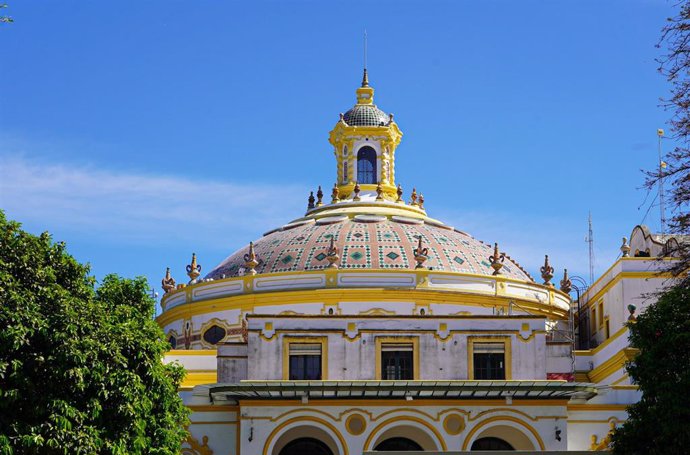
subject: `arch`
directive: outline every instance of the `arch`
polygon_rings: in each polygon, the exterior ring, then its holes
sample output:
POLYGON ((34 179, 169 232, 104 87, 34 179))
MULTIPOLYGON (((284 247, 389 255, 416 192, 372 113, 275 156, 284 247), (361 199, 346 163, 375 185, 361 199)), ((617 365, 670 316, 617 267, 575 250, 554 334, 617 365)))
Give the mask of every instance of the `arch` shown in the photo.
POLYGON ((486 419, 478 423, 468 434, 463 443, 462 450, 468 450, 476 440, 491 437, 500 439, 508 443, 516 450, 545 450, 545 446, 538 432, 533 427, 519 419, 511 416, 494 416, 486 419))
POLYGON ((358 150, 357 157, 357 182, 361 184, 377 184, 377 154, 375 149, 370 146, 363 146, 358 150))
POLYGON ((275 427, 266 440, 263 450, 263 455, 280 455, 282 449, 294 440, 302 438, 312 438, 320 441, 325 444, 334 455, 348 455, 348 448, 345 440, 341 433, 330 423, 320 418, 309 416, 299 416, 287 420, 275 427))
POLYGON ((471 448, 472 451, 499 450, 515 450, 512 445, 508 443, 504 440, 500 438, 494 437, 483 437, 475 440, 472 445, 471 448))
POLYGON ((280 450, 279 455, 302 455, 306 454, 315 455, 334 455, 333 452, 328 445, 318 439, 307 437, 295 439, 288 443, 280 450))
POLYGON ((418 451, 423 450, 421 446, 417 443, 409 438, 401 437, 391 437, 393 438, 386 439, 376 445, 374 449, 376 451, 418 451))
POLYGON ((412 441, 420 446, 421 450, 430 451, 444 451, 448 449, 443 438, 437 429, 429 423, 419 418, 411 416, 397 416, 389 419, 379 424, 369 435, 364 445, 364 450, 369 451, 386 440, 394 438, 404 438, 412 441))

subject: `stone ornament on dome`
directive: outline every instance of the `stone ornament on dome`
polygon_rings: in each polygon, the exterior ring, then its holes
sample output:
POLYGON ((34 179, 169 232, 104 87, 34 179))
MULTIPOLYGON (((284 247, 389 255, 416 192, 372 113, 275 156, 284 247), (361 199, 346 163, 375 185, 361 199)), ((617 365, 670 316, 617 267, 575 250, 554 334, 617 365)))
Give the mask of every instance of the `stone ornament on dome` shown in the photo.
POLYGON ((312 190, 308 198, 308 210, 314 209, 315 207, 315 200, 314 195, 312 190))
POLYGON ((381 201, 384 200, 383 195, 383 190, 380 180, 377 185, 376 190, 377 195, 376 198, 377 201, 381 201))
POLYGON ((403 194, 403 190, 401 184, 398 184, 396 192, 397 193, 397 197, 396 202, 399 203, 404 203, 403 199, 402 198, 403 194))
POLYGON ((353 201, 360 201, 360 199, 359 194, 361 190, 358 182, 356 182, 353 190, 354 194, 353 201))
POLYGON ((423 194, 420 193, 419 197, 419 201, 418 206, 420 209, 424 209, 424 198, 423 194))
POLYGON ((417 206, 418 205, 417 200, 417 195, 416 188, 413 188, 411 195, 410 205, 415 206, 417 206))
POLYGON ((572 283, 568 275, 567 269, 564 269, 564 273, 563 278, 560 282, 560 290, 565 293, 568 294, 571 292, 572 288, 572 283))
POLYGON ((319 184, 317 192, 317 196, 316 207, 322 206, 323 204, 323 192, 321 187, 319 184))
POLYGON ((176 283, 174 279, 171 275, 169 266, 168 268, 167 266, 165 277, 162 279, 161 284, 165 294, 166 294, 172 291, 176 288, 176 283))
POLYGON ((631 248, 626 237, 622 237, 622 244, 620 248, 621 254, 622 252, 622 257, 629 257, 630 252, 631 248))
POLYGON ((423 247, 422 241, 422 237, 420 234, 418 237, 418 244, 417 248, 413 250, 415 260, 417 263, 415 269, 420 269, 425 268, 423 264, 428 258, 428 248, 423 247))
POLYGON ((339 202, 339 191, 337 183, 335 183, 332 190, 331 198, 331 203, 334 204, 338 202, 339 202))
POLYGON ((193 253, 192 258, 191 264, 187 265, 186 268, 187 274, 190 278, 189 284, 194 283, 199 276, 201 271, 201 265, 197 264, 197 259, 195 253, 193 253))
POLYGON ((246 270, 245 269, 245 274, 250 275, 256 275, 257 273, 255 269, 259 263, 255 254, 253 242, 250 242, 249 247, 249 252, 244 255, 245 266, 246 270))
POLYGON ((545 260, 544 264, 540 269, 542 278, 544 279, 543 285, 553 287, 551 280, 553 277, 554 269, 549 263, 548 255, 545 255, 545 260))
POLYGON ((504 264, 503 263, 505 260, 505 256, 506 256, 504 252, 499 252, 498 243, 494 243, 494 251, 493 255, 488 257, 494 272, 491 274, 495 276, 501 274, 500 270, 501 270, 504 264))
POLYGON ((327 253, 326 258, 329 263, 328 268, 338 268, 338 262, 340 258, 338 254, 338 248, 335 246, 334 237, 330 237, 330 244, 327 253))

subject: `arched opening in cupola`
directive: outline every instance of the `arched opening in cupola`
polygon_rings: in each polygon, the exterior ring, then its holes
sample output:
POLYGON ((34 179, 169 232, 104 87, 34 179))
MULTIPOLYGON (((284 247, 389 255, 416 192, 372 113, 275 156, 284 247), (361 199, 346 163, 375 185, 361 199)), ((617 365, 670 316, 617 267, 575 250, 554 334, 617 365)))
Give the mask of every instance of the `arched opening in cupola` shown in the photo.
POLYGON ((357 154, 357 181, 361 184, 377 184, 376 168, 377 158, 376 151, 371 146, 365 146, 360 148, 357 154))

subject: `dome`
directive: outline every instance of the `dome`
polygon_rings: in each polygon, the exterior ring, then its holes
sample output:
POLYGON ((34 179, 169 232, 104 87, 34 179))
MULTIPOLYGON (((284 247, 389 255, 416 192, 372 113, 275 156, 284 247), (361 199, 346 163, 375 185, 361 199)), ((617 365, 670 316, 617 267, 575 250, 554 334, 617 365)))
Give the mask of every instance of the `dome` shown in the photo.
POLYGON ((343 119, 349 126, 387 126, 390 122, 390 116, 372 104, 366 104, 364 105, 356 105, 344 114, 343 119))
MULTIPOLYGON (((416 264, 413 251, 417 247, 419 235, 422 239, 423 247, 428 248, 428 258, 423 266, 434 270, 485 275, 493 274, 489 258, 493 253, 493 247, 450 227, 418 219, 396 216, 357 215, 351 218, 345 215, 297 221, 268 233, 253 244, 259 265, 255 268, 258 274, 323 269, 329 266, 326 256, 332 237, 338 250, 340 269, 386 269, 392 271, 399 269, 414 269, 416 264)), ((205 278, 220 279, 243 274, 248 246, 231 255, 208 274, 205 278)), ((507 277, 532 282, 532 278, 513 260, 507 256, 500 274, 507 277)))

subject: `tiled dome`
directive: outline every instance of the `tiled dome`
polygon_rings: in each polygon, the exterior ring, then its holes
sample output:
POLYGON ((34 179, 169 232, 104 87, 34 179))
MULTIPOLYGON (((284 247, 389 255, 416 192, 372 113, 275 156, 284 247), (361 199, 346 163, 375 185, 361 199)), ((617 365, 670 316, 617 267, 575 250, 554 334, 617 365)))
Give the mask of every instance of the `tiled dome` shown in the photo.
POLYGON ((364 105, 356 105, 344 114, 343 119, 349 126, 385 126, 389 124, 390 120, 390 116, 372 104, 366 104, 364 105))
MULTIPOLYGON (((326 257, 331 237, 333 237, 340 259, 338 266, 342 269, 413 269, 416 264, 413 251, 417 246, 419 235, 423 237, 423 246, 429 248, 428 259, 423 266, 436 270, 489 275, 493 272, 488 258, 493 252, 492 246, 483 243, 466 234, 444 227, 423 223, 419 220, 400 220, 361 215, 353 219, 343 216, 336 219, 309 220, 302 223, 294 223, 266 235, 253 243, 259 264, 256 268, 257 273, 268 273, 323 269, 329 265, 326 257)), ((246 247, 231 255, 205 277, 216 279, 235 276, 244 272, 244 255, 249 251, 246 247)), ((505 276, 525 281, 534 281, 513 259, 506 258, 501 272, 505 276)))

